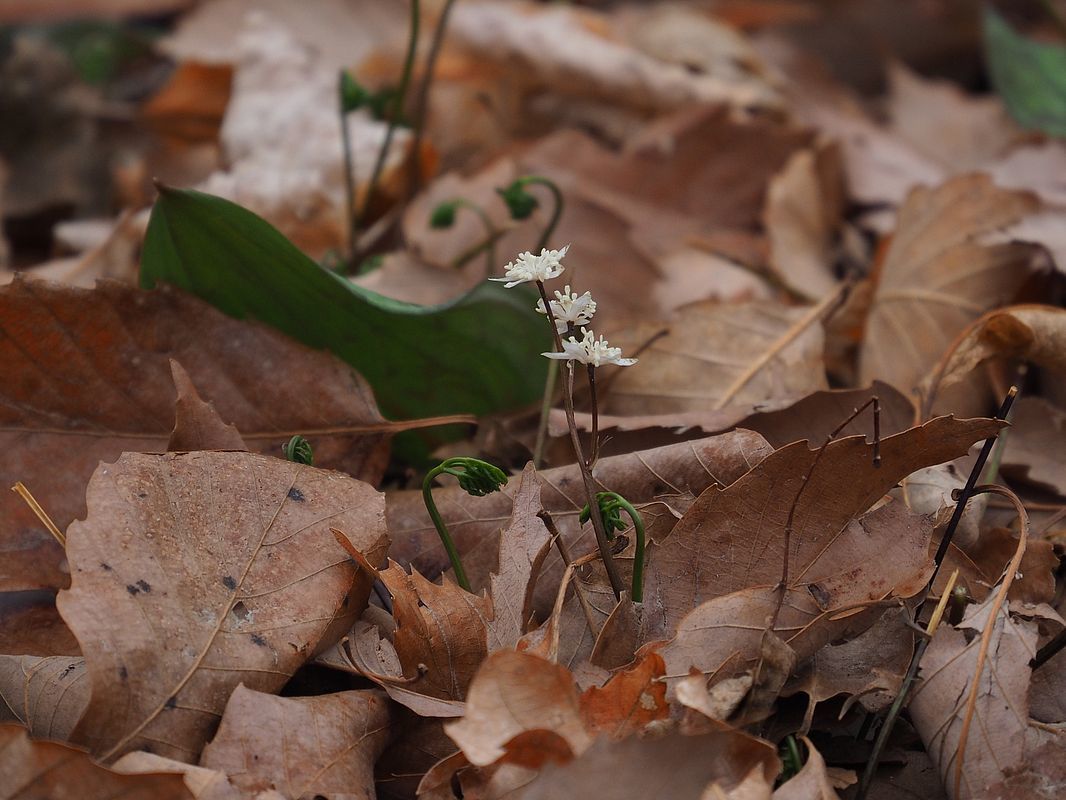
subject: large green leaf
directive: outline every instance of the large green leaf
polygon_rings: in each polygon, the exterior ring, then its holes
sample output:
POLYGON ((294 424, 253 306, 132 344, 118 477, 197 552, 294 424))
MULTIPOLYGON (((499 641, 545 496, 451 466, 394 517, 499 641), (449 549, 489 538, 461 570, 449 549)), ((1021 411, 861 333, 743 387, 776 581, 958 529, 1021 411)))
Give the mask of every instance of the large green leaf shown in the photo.
POLYGON ((1023 126, 1059 136, 1066 136, 1066 46, 1036 42, 1020 34, 989 4, 984 9, 984 30, 986 54, 993 82, 1011 114, 1023 126))
POLYGON ((162 188, 149 222, 141 268, 141 285, 149 289, 161 280, 192 292, 234 317, 254 317, 313 347, 327 349, 355 367, 371 384, 383 413, 398 419, 457 413, 482 414, 516 407, 536 400, 542 394, 547 364, 538 354, 550 348, 550 332, 543 318, 534 312, 531 293, 487 283, 451 303, 429 308, 392 300, 362 288, 319 266, 263 219, 229 201, 199 192, 162 188))

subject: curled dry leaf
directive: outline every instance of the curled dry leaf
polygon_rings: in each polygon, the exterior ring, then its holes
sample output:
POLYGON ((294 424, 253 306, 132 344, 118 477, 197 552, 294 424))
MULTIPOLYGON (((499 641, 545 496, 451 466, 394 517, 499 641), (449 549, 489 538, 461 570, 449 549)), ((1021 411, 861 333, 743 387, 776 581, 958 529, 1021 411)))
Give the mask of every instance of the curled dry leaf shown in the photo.
POLYGON ((605 738, 599 740, 578 757, 566 764, 545 766, 538 776, 514 796, 523 800, 546 800, 559 797, 595 797, 604 800, 666 800, 670 798, 729 798, 768 797, 781 766, 773 747, 765 742, 735 730, 726 730, 695 736, 684 736, 674 733, 658 738, 643 739, 632 737, 618 742, 605 738))
MULTIPOLYGON (((143 751, 134 751, 121 757, 110 767, 116 772, 124 774, 171 773, 181 775, 186 786, 196 800, 244 800, 244 796, 222 772, 190 764, 143 751)), ((255 800, 282 800, 279 794, 272 792, 264 792, 255 796, 255 800)))
POLYGON ((860 357, 860 379, 864 384, 874 379, 884 380, 908 394, 935 364, 960 331, 987 310, 1009 303, 1031 274, 1039 248, 1022 243, 983 244, 980 238, 1015 222, 1038 208, 1038 199, 1030 193, 999 189, 983 174, 956 177, 934 188, 914 188, 901 208, 897 228, 883 262, 866 326, 860 357))
POLYGON ((329 800, 354 800, 374 797, 374 765, 388 743, 390 718, 387 699, 378 691, 345 691, 314 697, 276 697, 251 690, 242 685, 236 688, 228 701, 217 735, 204 749, 200 765, 226 774, 233 785, 248 796, 274 788, 287 798, 323 797, 329 800))
MULTIPOLYGON (((596 479, 606 489, 620 493, 634 504, 647 503, 660 494, 689 492, 697 494, 713 483, 730 484, 771 451, 760 435, 747 431, 736 431, 718 436, 599 460, 593 472, 596 479)), ((464 566, 475 589, 487 585, 488 574, 498 566, 497 531, 510 518, 517 482, 512 481, 499 492, 474 499, 459 487, 453 485, 434 490, 436 504, 463 557, 464 566)), ((428 574, 435 574, 447 566, 447 559, 418 490, 387 493, 387 516, 390 533, 394 541, 392 556, 428 574)), ((596 547, 590 529, 580 530, 576 516, 587 501, 576 464, 540 472, 542 504, 552 515, 576 558, 596 547)), ((551 554, 542 569, 540 585, 549 585, 561 571, 556 554, 551 554), (555 566, 552 578, 544 573, 550 563, 555 566)), ((548 604, 555 599, 551 593, 548 604)))
POLYGON ((1003 423, 986 419, 960 420, 944 417, 880 441, 881 467, 873 466, 873 447, 858 436, 830 442, 815 468, 818 453, 802 441, 786 446, 769 456, 738 481, 723 489, 714 485, 702 493, 677 524, 672 534, 650 553, 646 579, 646 638, 664 638, 672 635, 681 616, 707 600, 754 587, 774 587, 782 578, 782 555, 788 518, 807 472, 814 469, 795 508, 789 556, 789 598, 818 613, 863 600, 879 600, 898 590, 902 597, 919 590, 927 561, 926 544, 930 532, 899 504, 890 503, 859 518, 902 477, 923 466, 940 463, 965 454, 972 443, 997 433, 1003 423), (885 546, 891 547, 894 555, 886 558, 885 546))
POLYGON ((214 726, 232 689, 240 683, 265 691, 278 691, 302 663, 341 637, 365 605, 371 586, 328 532, 331 524, 356 532, 358 546, 373 559, 381 559, 387 546, 382 495, 365 484, 342 475, 255 454, 202 452, 183 455, 125 454, 117 463, 101 465, 87 489, 88 517, 68 528, 67 553, 73 572, 72 588, 59 594, 58 607, 84 651, 92 685, 92 699, 72 738, 106 760, 139 748, 186 760, 194 759, 214 726))
POLYGON ((1035 652, 1037 634, 1035 625, 1011 618, 1006 606, 991 620, 988 612, 993 602, 991 597, 981 606, 971 609, 959 629, 941 625, 922 659, 921 675, 923 680, 912 696, 908 707, 915 726, 937 767, 950 797, 954 800, 987 796, 985 790, 1024 763, 1027 751, 1040 744, 1038 732, 1029 725, 1028 696, 1031 673, 1029 662, 1035 652), (965 748, 965 760, 957 795, 955 777, 967 698, 976 679, 980 684, 974 714, 965 748), (989 646, 990 663, 985 663, 980 675, 975 675, 982 638, 979 634, 968 641, 964 629, 983 630, 985 625, 994 625, 989 646))
POLYGON ((963 331, 923 383, 923 414, 928 415, 935 407, 938 394, 962 382, 974 369, 993 358, 1004 358, 1026 361, 1050 371, 1059 379, 1066 374, 1066 310, 1049 306, 1033 305, 1019 305, 991 312, 977 320, 963 331))
POLYGON ((90 687, 84 659, 60 656, 41 658, 26 656, 0 655, 0 721, 17 722, 25 726, 34 738, 66 741, 89 703, 90 687))
POLYGON ((527 731, 551 730, 564 738, 574 754, 582 753, 592 741, 592 735, 585 729, 578 692, 568 669, 528 654, 505 650, 494 653, 485 660, 470 686, 466 713, 460 721, 445 724, 445 732, 456 742, 471 764, 486 767, 506 755, 505 745, 516 736, 527 731))
POLYGON ((88 753, 59 743, 31 740, 26 730, 16 725, 0 725, 0 795, 0 800, 107 800, 117 797, 132 800, 192 800, 193 796, 187 789, 180 775, 162 774, 124 775, 94 763, 88 753))
POLYGON ((820 322, 808 308, 793 308, 765 303, 735 304, 725 305, 706 301, 683 307, 665 335, 655 339, 655 333, 664 327, 660 324, 646 324, 624 334, 617 343, 630 353, 650 341, 637 365, 614 377, 604 401, 604 411, 611 414, 632 415, 717 410, 729 405, 741 405, 800 397, 826 387, 822 358, 824 339, 820 322))
MULTIPOLYGON (((372 483, 380 479, 387 457, 389 424, 378 412, 369 386, 344 363, 324 352, 309 349, 260 324, 232 319, 190 295, 169 289, 146 292, 108 282, 88 291, 21 279, 0 289, 0 356, 6 378, 0 390, 0 449, 6 454, 0 465, 0 485, 7 487, 21 479, 61 529, 85 514, 84 488, 100 460, 113 461, 124 451, 165 450, 174 419, 174 392, 169 358, 179 360, 195 385, 225 420, 236 425, 253 450, 277 455, 288 437, 299 432, 311 437, 318 466, 343 469, 372 483)), ((70 581, 61 549, 19 497, 5 488, 0 494, 0 541, 8 555, 0 564, 0 589, 61 588, 70 581)))
POLYGON ((236 428, 221 419, 211 403, 202 400, 185 369, 175 360, 171 359, 170 363, 177 396, 175 407, 175 425, 166 448, 169 452, 211 450, 226 450, 247 451, 247 447, 236 428))

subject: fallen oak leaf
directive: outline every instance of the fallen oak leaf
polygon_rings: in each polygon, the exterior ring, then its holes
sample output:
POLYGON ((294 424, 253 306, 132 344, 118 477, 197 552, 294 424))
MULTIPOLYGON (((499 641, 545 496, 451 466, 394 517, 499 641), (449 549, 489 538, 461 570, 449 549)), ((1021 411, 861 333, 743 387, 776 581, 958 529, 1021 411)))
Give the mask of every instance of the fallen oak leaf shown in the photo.
POLYGON ((71 737, 107 761, 137 748, 188 760, 196 757, 234 687, 241 683, 267 691, 279 690, 300 665, 340 637, 367 602, 371 583, 332 540, 330 522, 358 531, 363 550, 380 559, 387 545, 382 496, 365 484, 342 475, 254 454, 201 452, 163 455, 124 454, 116 464, 101 465, 87 488, 88 517, 69 526, 67 551, 73 571, 72 588, 59 594, 58 608, 83 648, 92 684, 92 700, 71 737))
POLYGON ((601 687, 591 686, 583 692, 580 698, 580 707, 585 726, 594 735, 605 735, 613 739, 622 739, 641 731, 650 724, 669 717, 669 707, 666 701, 666 683, 660 680, 665 674, 665 664, 660 654, 651 651, 630 668, 618 671, 601 687))
POLYGON ((4 779, 0 787, 0 800, 107 800, 120 796, 129 800, 192 800, 193 796, 186 787, 180 775, 166 774, 125 775, 96 764, 86 752, 60 743, 31 740, 26 730, 17 725, 3 724, 0 728, 0 774, 4 779))
POLYGON ((344 691, 313 697, 278 697, 254 691, 241 685, 230 695, 217 735, 204 749, 200 762, 201 766, 226 774, 233 785, 250 797, 263 790, 275 789, 288 798, 321 797, 331 800, 374 797, 373 765, 384 750, 389 738, 390 713, 386 699, 378 691, 344 691))

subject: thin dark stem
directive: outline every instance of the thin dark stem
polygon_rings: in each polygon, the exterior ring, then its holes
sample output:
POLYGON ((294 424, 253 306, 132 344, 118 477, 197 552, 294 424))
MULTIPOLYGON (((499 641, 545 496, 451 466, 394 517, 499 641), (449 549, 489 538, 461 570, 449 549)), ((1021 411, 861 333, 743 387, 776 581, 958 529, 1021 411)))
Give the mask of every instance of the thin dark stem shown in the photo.
MULTIPOLYGON (((614 561, 599 505, 596 499, 596 489, 591 470, 584 457, 575 419, 573 396, 573 365, 568 360, 568 385, 563 394, 565 411, 576 460, 581 474, 586 496, 590 509, 590 516, 603 563, 616 598, 620 598, 624 585, 617 565, 614 561)), ((563 352, 562 342, 543 282, 537 281, 537 286, 546 311, 556 351, 563 352)))
POLYGON ((384 142, 378 153, 364 199, 355 218, 353 226, 356 230, 360 229, 378 184, 398 125, 413 69, 419 33, 420 19, 420 0, 411 0, 411 23, 408 44, 400 83, 389 119, 384 142))
POLYGON ((546 248, 559 222, 564 206, 563 196, 557 185, 549 179, 539 176, 531 176, 522 180, 527 185, 539 184, 547 187, 553 195, 554 205, 551 217, 540 238, 536 250, 538 252, 546 248))
POLYGON ((339 108, 345 172, 346 218, 348 225, 348 264, 354 264, 356 257, 357 243, 358 237, 355 216, 355 185, 353 173, 354 167, 354 162, 343 92, 344 80, 344 74, 343 70, 338 85, 338 104, 339 108))
POLYGON ((1035 669, 1046 663, 1058 653, 1066 647, 1066 628, 1057 634, 1054 638, 1041 647, 1035 656, 1030 662, 1030 668, 1035 669))
POLYGON ((429 471, 423 481, 422 493, 426 507, 449 558, 458 584, 468 592, 472 591, 455 544, 435 504, 432 493, 432 482, 435 477, 446 471, 446 462, 429 471))
POLYGON ((880 409, 879 398, 874 396, 857 408, 834 430, 830 433, 825 442, 819 449, 811 465, 804 475, 799 489, 791 505, 787 519, 784 534, 782 565, 782 575, 778 591, 778 597, 769 627, 770 631, 774 629, 786 594, 790 572, 790 557, 791 541, 793 533, 795 512, 816 468, 828 446, 844 428, 854 420, 867 408, 872 406, 874 422, 873 465, 879 468, 881 463, 880 452, 880 409))
POLYGON ((429 94, 434 78, 436 65, 443 42, 448 20, 454 0, 445 0, 445 2, 435 28, 425 64, 424 76, 420 87, 415 110, 412 155, 414 162, 409 190, 406 196, 411 197, 421 188, 423 180, 420 152, 424 134, 429 101, 429 94))
MULTIPOLYGON (((986 439, 956 503, 955 509, 942 537, 934 557, 934 569, 924 591, 922 600, 918 605, 913 618, 917 621, 922 613, 926 601, 934 585, 966 506, 973 494, 986 462, 998 437, 998 433, 986 439)), ((1017 387, 1012 385, 994 418, 1004 420, 1010 412, 1018 392, 1017 387)))

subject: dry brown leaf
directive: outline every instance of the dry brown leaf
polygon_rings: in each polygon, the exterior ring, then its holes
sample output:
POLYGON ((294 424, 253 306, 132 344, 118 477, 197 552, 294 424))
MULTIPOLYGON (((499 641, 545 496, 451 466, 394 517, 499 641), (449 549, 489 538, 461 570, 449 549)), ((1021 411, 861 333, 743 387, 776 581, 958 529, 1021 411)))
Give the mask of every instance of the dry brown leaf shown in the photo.
MULTIPOLYGON (((833 777, 829 774, 824 759, 808 738, 802 737, 807 750, 807 761, 799 772, 774 791, 772 800, 840 800, 835 789, 844 787, 834 784, 833 777)), ((844 786, 854 782, 853 776, 844 786)))
POLYGON ((960 384, 977 367, 994 358, 1006 358, 1026 361, 1050 371, 1060 377, 1066 374, 1066 310, 1043 305, 1019 305, 991 312, 973 322, 956 339, 922 384, 923 414, 937 407, 937 394, 960 384))
POLYGON ((331 800, 351 800, 374 797, 374 765, 388 743, 390 715, 387 700, 378 691, 345 691, 314 697, 276 697, 251 690, 242 685, 235 689, 228 702, 217 735, 204 749, 200 765, 227 774, 232 784, 249 796, 271 788, 290 798, 321 797, 331 800))
POLYGON ((604 800, 671 800, 685 798, 749 798, 768 797, 781 763, 770 744, 730 729, 700 736, 667 735, 660 738, 644 739, 632 737, 619 742, 601 739, 567 765, 547 765, 536 778, 515 795, 519 800, 548 800, 561 797, 595 797, 604 800))
POLYGON ((885 257, 867 321, 860 359, 860 382, 883 379, 905 393, 911 392, 961 331, 984 312, 1010 301, 1029 277, 1038 251, 1034 246, 1016 243, 983 245, 979 238, 1013 223, 1038 207, 1037 197, 1028 193, 998 189, 986 175, 972 174, 955 178, 935 188, 914 188, 900 210, 897 228, 885 257))
POLYGON ((772 178, 768 186, 764 222, 770 241, 770 262, 777 273, 791 289, 813 300, 818 300, 835 289, 837 282, 834 271, 835 241, 844 211, 845 193, 842 159, 839 146, 829 141, 819 141, 814 147, 794 153, 779 173, 772 178))
POLYGON ((1006 606, 990 621, 988 612, 994 602, 991 596, 982 606, 971 608, 959 629, 942 624, 924 655, 921 670, 922 682, 915 691, 909 703, 910 714, 928 752, 938 767, 949 796, 954 800, 986 796, 987 788, 1005 777, 1005 773, 1023 764, 1027 750, 1034 745, 1033 729, 1029 727, 1028 694, 1031 671, 1028 663, 1035 653, 1037 637, 1035 625, 1012 619, 1006 606), (969 641, 963 629, 982 630, 989 624, 994 624, 989 650, 990 659, 981 672, 973 725, 969 729, 959 795, 954 794, 956 767, 966 701, 973 685, 982 637, 977 635, 969 641))
MULTIPOLYGON (((1060 559, 1055 547, 1051 541, 1030 538, 1026 545, 1019 571, 1011 585, 1008 597, 1012 601, 1028 605, 1053 602, 1056 591, 1056 574, 1060 565, 1060 559)), ((977 542, 965 549, 965 553, 973 562, 979 579, 988 587, 994 586, 1017 548, 1018 534, 1014 531, 1004 528, 991 527, 983 532, 977 542)))
MULTIPOLYGON (((966 472, 961 471, 957 463, 947 463, 914 471, 900 482, 899 496, 915 512, 930 517, 937 532, 942 533, 951 519, 957 503, 952 494, 965 486, 969 465, 964 467, 966 472)), ((988 495, 982 494, 969 500, 957 525, 952 541, 953 545, 964 549, 974 544, 980 535, 980 525, 988 504, 988 495)), ((966 464, 966 459, 959 459, 962 464, 966 464)))
MULTIPOLYGON (((232 319, 194 297, 167 288, 146 292, 107 282, 90 291, 25 280, 0 288, 0 355, 6 379, 0 389, 0 447, 6 455, 0 464, 0 486, 7 487, 22 479, 61 529, 85 514, 84 487, 100 461, 114 461, 123 451, 164 450, 174 421, 174 394, 169 358, 180 360, 193 382, 224 419, 236 425, 253 450, 280 455, 280 447, 293 433, 308 435, 315 449, 316 463, 376 483, 387 460, 389 424, 378 413, 369 386, 344 363, 324 352, 309 349, 262 325, 232 319)), ((0 541, 8 555, 0 564, 0 588, 7 590, 66 586, 70 578, 60 548, 18 496, 6 490, 0 492, 0 541)))
POLYGON ((629 42, 615 15, 609 16, 585 9, 545 8, 529 3, 497 4, 483 1, 458 7, 452 17, 450 35, 477 59, 501 65, 532 95, 546 90, 646 112, 723 102, 739 108, 777 108, 780 100, 764 75, 754 51, 741 39, 697 11, 686 9, 634 9, 623 21, 631 21, 629 42), (698 64, 690 69, 681 63, 671 63, 693 49, 699 53, 698 64), (725 41, 735 53, 744 53, 743 62, 728 56, 725 41))
POLYGON ((648 323, 614 338, 629 353, 650 341, 637 364, 614 377, 602 404, 605 413, 620 415, 667 414, 678 412, 717 410, 729 405, 742 405, 800 397, 826 387, 822 357, 824 341, 820 323, 809 309, 767 304, 721 304, 704 302, 682 307, 665 336, 653 338, 663 325, 648 323))
POLYGON ((446 580, 442 586, 432 583, 415 570, 409 575, 390 558, 388 569, 376 573, 392 597, 396 630, 393 638, 395 649, 405 677, 413 681, 409 687, 429 696, 449 700, 465 700, 469 683, 488 654, 487 630, 492 618, 492 601, 485 596, 470 594, 454 583, 446 580))
POLYGON ((25 726, 34 738, 67 741, 89 702, 90 688, 84 659, 60 656, 41 658, 26 656, 0 655, 0 722, 17 722, 25 726))
MULTIPOLYGON (((929 533, 901 504, 891 503, 859 518, 901 478, 918 468, 963 455, 974 442, 994 434, 1003 424, 992 420, 942 418, 880 441, 881 467, 873 466, 873 447, 860 436, 829 442, 796 506, 790 554, 789 593, 806 596, 803 604, 826 610, 850 603, 885 598, 895 590, 919 589, 927 560, 926 545, 929 533), (886 557, 885 546, 892 546, 894 556, 886 557), (890 581, 882 570, 891 571, 890 581)), ((814 463, 818 453, 800 441, 775 452, 725 490, 714 485, 701 494, 664 542, 650 552, 646 577, 646 637, 663 638, 671 635, 682 615, 710 599, 753 587, 774 587, 782 577, 782 549, 788 517, 805 476, 814 463)))
POLYGON ((170 363, 177 396, 175 407, 175 425, 167 445, 167 451, 231 450, 244 451, 248 449, 236 428, 220 418, 212 403, 203 401, 184 368, 172 358, 170 363))
POLYGON ((529 462, 520 478, 514 495, 511 519, 500 534, 498 571, 490 576, 490 596, 492 600, 493 617, 487 627, 489 651, 514 647, 526 631, 534 615, 533 608, 534 592, 540 569, 551 545, 551 536, 537 512, 542 510, 542 484, 533 465, 529 462))
POLYGON ((570 672, 565 668, 528 654, 505 650, 494 653, 485 660, 470 686, 465 716, 460 721, 445 724, 445 730, 473 765, 488 766, 506 754, 505 745, 521 732, 543 730, 553 731, 564 738, 575 754, 583 753, 593 739, 584 726, 579 697, 570 672))
POLYGON ((906 672, 913 652, 913 632, 905 624, 903 613, 907 611, 897 608, 885 610, 875 625, 854 639, 839 644, 831 642, 817 651, 799 669, 786 688, 785 694, 806 693, 809 698, 803 731, 810 729, 816 704, 840 694, 847 695, 841 714, 857 701, 869 712, 880 712, 892 702, 906 672))
POLYGON ((59 743, 31 740, 26 730, 16 725, 2 724, 0 732, 0 800, 109 800, 116 797, 131 800, 192 800, 193 796, 186 788, 181 776, 168 774, 122 775, 93 762, 88 753, 59 743))
POLYGON ((1041 398, 1033 397, 1022 397, 1015 405, 1011 418, 1011 434, 1006 438, 1001 467, 1006 472, 1024 470, 1024 480, 1041 488, 1050 488, 1059 495, 1066 497, 1066 412, 1041 398))
POLYGON ((708 678, 698 669, 692 668, 687 676, 675 683, 675 698, 686 710, 680 728, 685 735, 723 729, 722 723, 736 711, 744 700, 753 684, 751 672, 717 682, 713 687, 707 687, 708 678))
POLYGON ((995 162, 1026 136, 1010 118, 1000 97, 994 94, 981 97, 970 96, 950 81, 925 79, 900 62, 894 60, 888 66, 889 93, 887 111, 890 118, 889 131, 899 136, 917 151, 953 172, 982 168, 995 162))
POLYGON ((630 668, 617 672, 601 687, 590 687, 580 697, 581 712, 586 729, 594 735, 604 735, 613 739, 622 739, 639 732, 655 721, 669 717, 669 708, 666 702, 666 683, 660 680, 665 674, 665 664, 659 653, 651 652, 630 668))
POLYGON ((83 648, 92 684, 92 700, 72 738, 106 760, 138 748, 185 760, 194 759, 214 725, 231 690, 241 682, 264 691, 278 691, 301 664, 339 639, 366 605, 371 580, 359 572, 328 531, 331 524, 349 529, 362 551, 379 560, 387 547, 383 497, 369 486, 346 476, 255 454, 202 452, 183 455, 125 454, 117 463, 101 465, 87 488, 88 517, 68 529, 67 550, 73 573, 72 588, 59 594, 58 608, 83 648))
MULTIPOLYGON (((697 494, 713 482, 730 484, 771 451, 759 435, 745 431, 736 432, 641 452, 601 459, 593 470, 596 478, 606 489, 619 492, 634 504, 643 504, 660 495, 686 492, 697 494)), ((497 532, 510 517, 516 484, 513 480, 499 492, 475 499, 455 484, 433 491, 436 504, 463 557, 464 566, 475 590, 487 585, 489 572, 498 568, 497 532)), ((426 511, 420 490, 387 493, 387 518, 393 543, 392 557, 403 563, 409 562, 425 574, 436 574, 448 564, 436 530, 426 511)), ((576 558, 595 547, 590 529, 579 530, 577 515, 586 502, 577 465, 541 471, 543 506, 551 513, 576 558)), ((550 584, 561 571, 554 553, 542 569, 541 585, 550 584), (555 571, 551 577, 545 571, 553 561, 555 571)), ((551 593, 548 604, 556 599, 551 593)))

